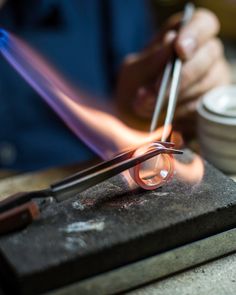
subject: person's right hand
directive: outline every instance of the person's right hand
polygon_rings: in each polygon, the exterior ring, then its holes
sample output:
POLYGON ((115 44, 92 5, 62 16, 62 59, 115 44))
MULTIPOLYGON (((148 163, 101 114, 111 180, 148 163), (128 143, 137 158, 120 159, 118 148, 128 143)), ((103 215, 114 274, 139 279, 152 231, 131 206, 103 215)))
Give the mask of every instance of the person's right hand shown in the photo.
POLYGON ((162 74, 163 67, 175 50, 183 62, 180 90, 176 112, 176 116, 182 123, 184 129, 188 118, 193 118, 196 108, 197 101, 202 94, 217 86, 230 83, 230 73, 228 64, 224 56, 223 47, 222 43, 216 36, 219 30, 219 23, 215 15, 211 12, 205 9, 197 9, 194 14, 190 23, 183 28, 177 33, 175 30, 181 18, 181 14, 175 15, 168 20, 161 32, 150 46, 140 53, 128 55, 122 66, 118 81, 117 92, 118 105, 125 121, 135 127, 140 129, 140 122, 146 122, 146 127, 150 123, 150 119, 152 115, 156 97, 162 74))

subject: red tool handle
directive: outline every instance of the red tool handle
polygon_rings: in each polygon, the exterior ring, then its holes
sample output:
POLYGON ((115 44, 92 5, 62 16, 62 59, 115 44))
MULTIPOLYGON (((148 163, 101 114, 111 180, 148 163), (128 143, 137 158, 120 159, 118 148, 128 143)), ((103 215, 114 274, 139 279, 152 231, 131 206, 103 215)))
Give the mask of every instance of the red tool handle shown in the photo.
POLYGON ((18 192, 20 193, 16 193, 8 197, 2 201, 0 201, 0 213, 4 213, 4 212, 9 210, 15 207, 17 207, 26 203, 30 202, 32 198, 33 193, 31 192, 18 192))
POLYGON ((32 201, 31 201, 22 205, 6 211, 0 214, 0 235, 4 234, 23 228, 29 224, 34 220, 40 215, 40 212, 39 207, 36 202, 32 201))

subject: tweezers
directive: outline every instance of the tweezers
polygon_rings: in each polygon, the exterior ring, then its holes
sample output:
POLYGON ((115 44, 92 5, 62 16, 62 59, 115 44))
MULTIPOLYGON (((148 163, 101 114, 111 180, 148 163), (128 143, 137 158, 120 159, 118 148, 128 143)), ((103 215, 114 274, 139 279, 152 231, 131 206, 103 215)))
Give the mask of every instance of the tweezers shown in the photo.
MULTIPOLYGON (((168 130, 171 123, 172 123, 176 106, 179 89, 180 81, 182 66, 182 61, 178 58, 175 53, 167 64, 164 70, 162 79, 159 91, 156 100, 156 102, 151 122, 150 128, 150 132, 152 132, 157 128, 158 122, 163 106, 167 91, 167 88, 170 84, 170 90, 168 98, 168 103, 166 116, 165 118, 163 131, 161 141, 166 141, 169 134, 168 130)), ((194 9, 194 5, 191 3, 186 3, 184 10, 183 17, 180 24, 180 28, 186 25, 191 19, 193 15, 194 9)))
POLYGON ((39 216, 41 211, 45 206, 45 204, 50 203, 54 200, 58 202, 64 201, 93 186, 110 178, 147 160, 160 154, 182 154, 182 151, 173 148, 174 144, 169 142, 161 142, 161 144, 156 148, 142 155, 131 157, 136 149, 131 149, 125 152, 119 154, 111 160, 108 160, 79 172, 51 185, 48 188, 41 190, 19 193, 15 194, 0 202, 0 234, 8 232, 26 226, 39 216), (40 199, 40 203, 36 201, 40 199))

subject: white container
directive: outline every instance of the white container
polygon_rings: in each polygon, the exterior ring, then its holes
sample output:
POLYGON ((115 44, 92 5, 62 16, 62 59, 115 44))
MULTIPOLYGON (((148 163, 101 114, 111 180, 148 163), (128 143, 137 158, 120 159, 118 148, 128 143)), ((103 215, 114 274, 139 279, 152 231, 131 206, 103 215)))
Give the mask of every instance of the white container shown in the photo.
POLYGON ((232 86, 227 86, 216 88, 204 95, 198 105, 198 133, 201 149, 204 157, 215 166, 226 173, 236 174, 236 86, 230 85, 232 86))

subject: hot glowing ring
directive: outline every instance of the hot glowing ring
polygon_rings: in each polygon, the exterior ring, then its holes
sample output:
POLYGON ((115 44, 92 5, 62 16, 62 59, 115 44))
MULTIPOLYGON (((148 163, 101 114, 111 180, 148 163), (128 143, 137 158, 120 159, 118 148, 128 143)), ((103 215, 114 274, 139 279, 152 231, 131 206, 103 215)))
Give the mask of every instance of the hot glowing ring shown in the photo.
MULTIPOLYGON (((143 163, 137 165, 129 170, 131 176, 136 183, 141 187, 147 190, 153 190, 161 186, 171 179, 173 175, 174 171, 174 165, 173 156, 170 154, 164 154, 162 153, 155 157, 156 158, 151 159, 152 163, 149 160, 143 163), (148 161, 151 164, 155 164, 155 169, 151 169, 148 173, 155 172, 151 174, 154 176, 146 178, 148 179, 143 178, 142 173, 143 165, 147 165, 148 161)), ((165 147, 158 143, 153 143, 145 145, 139 148, 134 152, 133 157, 135 157, 143 154, 154 149, 162 149, 165 147)))

